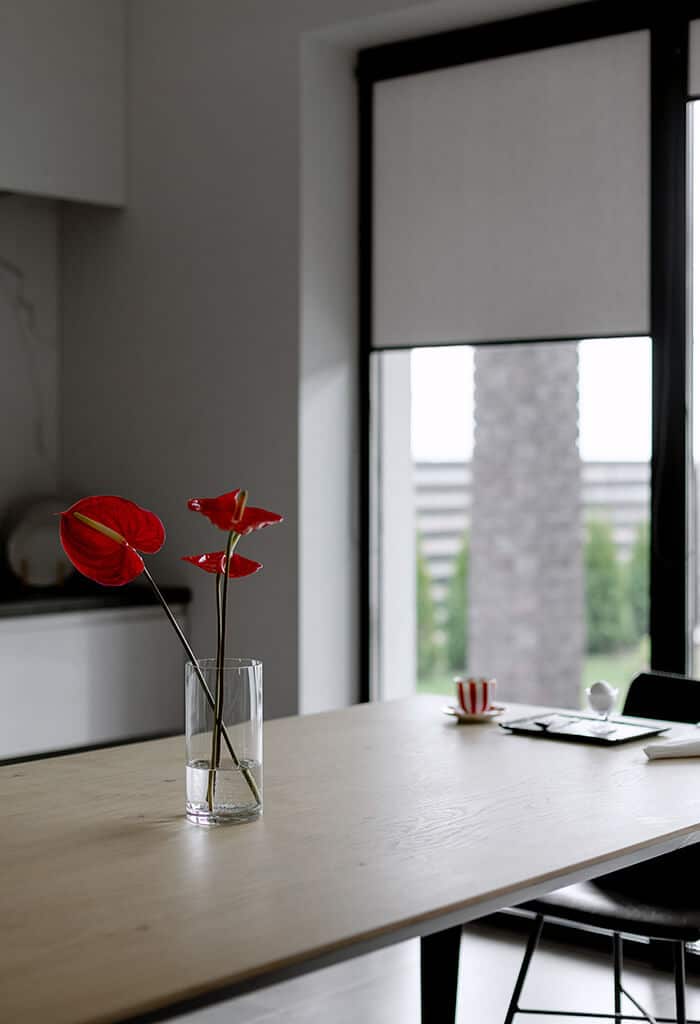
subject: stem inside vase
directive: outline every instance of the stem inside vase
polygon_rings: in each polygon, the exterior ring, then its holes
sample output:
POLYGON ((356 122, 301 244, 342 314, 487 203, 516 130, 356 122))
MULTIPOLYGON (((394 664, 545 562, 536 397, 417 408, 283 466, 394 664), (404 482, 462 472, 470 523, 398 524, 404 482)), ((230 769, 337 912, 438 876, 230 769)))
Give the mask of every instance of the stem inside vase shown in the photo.
POLYGON ((224 675, 226 632, 226 618, 230 561, 241 535, 232 530, 228 535, 223 567, 223 572, 216 577, 217 599, 217 655, 215 711, 207 795, 210 810, 213 809, 216 781, 216 770, 220 766, 222 718, 224 698, 224 675))

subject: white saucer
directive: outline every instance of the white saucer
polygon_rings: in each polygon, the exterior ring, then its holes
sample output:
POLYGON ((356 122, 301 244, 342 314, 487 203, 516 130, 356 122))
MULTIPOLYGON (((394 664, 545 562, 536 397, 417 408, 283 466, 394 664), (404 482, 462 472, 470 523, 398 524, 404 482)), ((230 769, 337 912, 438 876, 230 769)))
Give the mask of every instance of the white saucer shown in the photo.
POLYGON ((454 705, 449 705, 442 708, 443 713, 447 715, 455 718, 461 723, 467 723, 486 722, 501 715, 505 710, 504 706, 493 705, 487 712, 472 714, 465 713, 461 707, 454 705))

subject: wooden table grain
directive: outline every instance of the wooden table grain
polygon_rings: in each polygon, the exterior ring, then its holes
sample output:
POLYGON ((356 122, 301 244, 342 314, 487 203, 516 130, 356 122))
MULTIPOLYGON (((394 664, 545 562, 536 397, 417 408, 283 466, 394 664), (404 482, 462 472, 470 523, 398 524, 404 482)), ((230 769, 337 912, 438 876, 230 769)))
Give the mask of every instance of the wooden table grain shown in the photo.
MULTIPOLYGON (((412 936, 424 936, 553 889, 684 845, 700 838, 700 760, 646 761, 640 742, 609 749, 507 735, 493 724, 458 726, 440 714, 442 698, 417 698, 271 722, 265 725, 265 815, 258 823, 207 830, 193 826, 184 819, 183 741, 180 737, 1 767, 2 835, 0 841, 0 1021, 15 1024, 102 1024, 135 1019, 156 1021, 177 1010, 241 992, 412 936)), ((511 718, 531 710, 512 705, 511 718)), ((693 731, 680 725, 670 735, 693 731)))

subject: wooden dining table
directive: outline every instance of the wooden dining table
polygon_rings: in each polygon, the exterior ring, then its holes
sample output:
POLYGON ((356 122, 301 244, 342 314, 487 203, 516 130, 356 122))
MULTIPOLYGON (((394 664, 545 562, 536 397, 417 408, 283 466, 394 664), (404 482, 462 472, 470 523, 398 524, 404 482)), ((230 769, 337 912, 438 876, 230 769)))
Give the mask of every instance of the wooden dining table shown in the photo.
MULTIPOLYGON (((257 823, 209 829, 190 825, 184 817, 184 743, 177 737, 5 765, 0 768, 0 1020, 5 1024, 106 1024, 160 1020, 413 937, 422 939, 424 1020, 448 1020, 455 1010, 440 998, 445 958, 462 924, 556 888, 679 848, 700 838, 700 759, 646 761, 642 742, 606 748, 510 735, 493 722, 461 726, 442 714, 443 697, 418 697, 272 721, 265 725, 264 815, 257 823)), ((510 705, 503 718, 514 718, 538 709, 510 705)), ((696 731, 692 726, 674 726, 669 736, 696 731)))

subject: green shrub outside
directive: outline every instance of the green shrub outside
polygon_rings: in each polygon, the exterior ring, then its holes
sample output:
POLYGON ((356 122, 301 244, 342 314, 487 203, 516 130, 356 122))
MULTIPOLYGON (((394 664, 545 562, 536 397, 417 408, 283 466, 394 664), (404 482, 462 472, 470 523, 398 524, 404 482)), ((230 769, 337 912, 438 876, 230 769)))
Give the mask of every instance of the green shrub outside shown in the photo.
POLYGON ((436 638, 435 610, 431 587, 431 580, 426 561, 423 555, 418 541, 416 557, 416 597, 417 627, 416 631, 418 676, 422 678, 432 675, 438 668, 438 650, 436 638))
MULTIPOLYGON (((649 525, 646 521, 639 526, 628 562, 621 562, 618 558, 611 525, 607 520, 591 519, 586 525, 584 552, 586 635, 586 655, 592 657, 637 648, 648 632, 649 598, 649 525)), ((455 557, 445 603, 444 650, 438 641, 436 614, 427 564, 418 544, 416 563, 417 579, 417 650, 419 679, 426 680, 437 673, 459 671, 468 664, 468 609, 469 535, 465 533, 460 549, 455 557)))
POLYGON ((446 620, 445 624, 447 665, 450 671, 461 671, 466 667, 468 660, 468 585, 469 563, 469 533, 465 533, 459 550, 454 560, 453 571, 448 588, 446 600, 446 620))

